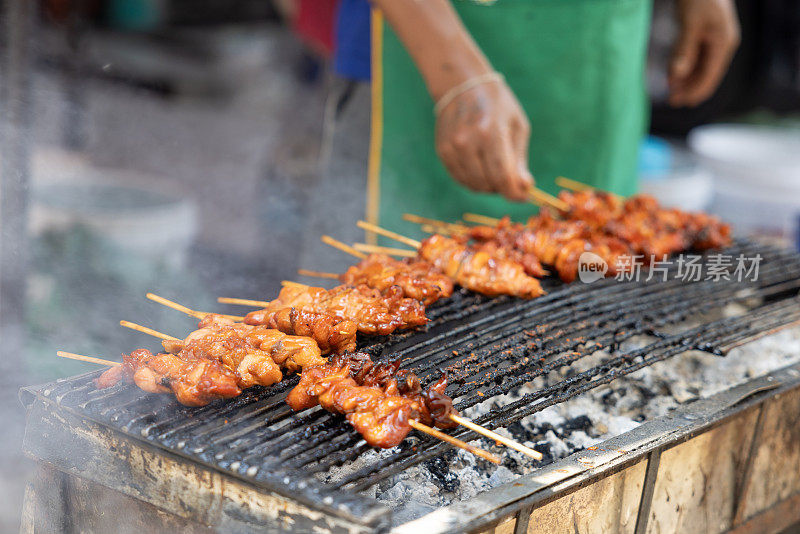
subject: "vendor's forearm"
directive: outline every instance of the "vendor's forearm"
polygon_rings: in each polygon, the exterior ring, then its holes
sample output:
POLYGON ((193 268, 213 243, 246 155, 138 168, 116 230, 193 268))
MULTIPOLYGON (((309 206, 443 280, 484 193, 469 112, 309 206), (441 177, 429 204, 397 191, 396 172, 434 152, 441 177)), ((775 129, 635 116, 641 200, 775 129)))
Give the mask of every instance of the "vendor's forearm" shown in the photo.
POLYGON ((466 80, 490 71, 492 67, 464 27, 449 0, 371 0, 372 4, 383 12, 385 17, 406 47, 424 78, 433 99, 437 100, 450 89, 466 80))

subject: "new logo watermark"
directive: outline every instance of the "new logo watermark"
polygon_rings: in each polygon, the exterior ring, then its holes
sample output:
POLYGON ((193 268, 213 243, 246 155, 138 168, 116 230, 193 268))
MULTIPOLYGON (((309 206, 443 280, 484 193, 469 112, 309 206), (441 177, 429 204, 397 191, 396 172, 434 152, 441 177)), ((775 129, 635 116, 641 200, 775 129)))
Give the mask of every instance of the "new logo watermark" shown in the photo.
POLYGON ((739 255, 711 254, 707 256, 682 254, 670 258, 666 254, 659 259, 652 254, 646 263, 644 255, 626 256, 619 256, 613 266, 609 266, 603 258, 591 252, 583 252, 579 258, 578 267, 578 276, 581 281, 588 284, 605 277, 610 271, 617 281, 649 281, 655 279, 665 281, 671 278, 686 281, 699 281, 703 280, 720 281, 757 281, 762 258, 760 254, 752 256, 739 255))
POLYGON ((578 267, 578 276, 581 281, 588 284, 604 278, 609 268, 608 264, 603 258, 596 254, 588 251, 582 253, 579 258, 578 267))

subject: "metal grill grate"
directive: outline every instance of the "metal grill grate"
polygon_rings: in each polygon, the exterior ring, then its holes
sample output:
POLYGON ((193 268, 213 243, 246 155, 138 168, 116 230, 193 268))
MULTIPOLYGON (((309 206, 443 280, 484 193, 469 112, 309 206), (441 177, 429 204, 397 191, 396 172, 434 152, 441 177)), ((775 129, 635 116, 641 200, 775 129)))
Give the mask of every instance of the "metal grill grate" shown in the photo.
MULTIPOLYGON (((426 383, 437 378, 441 369, 449 372, 449 391, 460 411, 492 399, 553 371, 563 371, 563 378, 475 420, 489 428, 503 427, 533 413, 666 358, 694 349, 723 355, 730 348, 800 319, 800 256, 788 251, 741 241, 725 253, 763 256, 758 282, 714 281, 686 282, 672 276, 667 282, 619 282, 607 279, 588 285, 577 283, 566 286, 554 280, 545 281, 549 294, 531 302, 504 297, 489 299, 462 290, 429 310, 430 324, 422 331, 401 333, 381 342, 362 340, 361 346, 378 359, 403 358, 405 368, 414 369, 426 383), (739 315, 719 318, 719 312, 727 303, 748 303, 748 311, 739 315), (648 336, 646 346, 625 352, 616 350, 622 342, 641 335, 648 336), (599 363, 579 372, 569 366, 599 353, 599 363), (676 327, 690 317, 696 322, 690 327, 676 327)), ((294 415, 284 401, 287 391, 297 383, 296 376, 270 388, 253 388, 234 400, 197 408, 186 408, 165 396, 144 395, 135 387, 122 385, 106 390, 96 390, 90 381, 97 373, 57 381, 38 391, 43 397, 76 414, 173 453, 224 470, 249 482, 336 513, 358 516, 373 505, 356 493, 394 474, 443 452, 448 445, 424 436, 414 436, 395 449, 367 461, 362 457, 358 468, 323 483, 338 466, 356 459, 370 449, 343 419, 318 408, 294 415)), ((469 440, 476 435, 460 428, 451 434, 469 440)))

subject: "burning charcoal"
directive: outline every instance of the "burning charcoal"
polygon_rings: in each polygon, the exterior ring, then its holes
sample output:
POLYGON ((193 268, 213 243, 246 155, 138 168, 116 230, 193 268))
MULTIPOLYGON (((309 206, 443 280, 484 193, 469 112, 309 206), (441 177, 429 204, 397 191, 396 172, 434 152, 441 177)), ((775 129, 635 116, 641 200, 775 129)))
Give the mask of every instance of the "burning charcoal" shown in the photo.
POLYGON ((566 421, 562 426, 563 431, 569 432, 577 430, 581 430, 585 432, 592 427, 592 421, 587 415, 581 415, 566 421))
POLYGON ((516 440, 521 442, 528 441, 533 441, 535 434, 526 428, 522 423, 518 422, 514 422, 505 427, 512 435, 516 440))
POLYGON ((601 402, 606 406, 613 406, 616 404, 617 396, 615 390, 610 389, 600 397, 601 402))
POLYGON ((543 454, 543 458, 540 462, 540 466, 546 465, 551 463, 555 460, 551 444, 547 440, 543 440, 536 443, 535 449, 543 454))
POLYGON ((508 454, 503 457, 502 465, 507 468, 514 472, 518 472, 519 468, 519 462, 514 458, 513 458, 511 454, 508 454))
POLYGON ((452 450, 445 454, 434 458, 425 462, 425 465, 428 469, 435 483, 444 491, 451 493, 457 491, 460 485, 460 480, 451 469, 449 459, 452 459, 454 451, 452 450))

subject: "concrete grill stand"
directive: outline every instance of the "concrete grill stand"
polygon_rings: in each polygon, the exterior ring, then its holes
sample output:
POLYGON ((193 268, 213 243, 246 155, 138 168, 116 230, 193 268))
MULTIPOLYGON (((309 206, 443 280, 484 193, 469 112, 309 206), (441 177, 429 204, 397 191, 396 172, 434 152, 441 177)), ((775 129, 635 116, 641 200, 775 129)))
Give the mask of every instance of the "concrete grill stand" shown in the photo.
MULTIPOLYGON (((293 415, 283 400, 295 377, 270 388, 253 388, 234 400, 197 409, 183 408, 165 396, 145 395, 129 384, 98 391, 91 382, 97 372, 22 390, 21 397, 29 415, 24 450, 40 463, 37 476, 27 490, 22 531, 185 531, 410 532, 511 532, 576 530, 581 532, 724 531, 733 528, 776 531, 800 519, 797 502, 800 489, 800 362, 680 408, 668 414, 468 499, 443 506, 415 520, 399 524, 392 517, 393 508, 363 495, 363 491, 395 474, 399 476, 446 451, 443 443, 412 435, 401 446, 376 456, 340 419, 318 409, 293 415)), ((717 354, 800 320, 800 256, 743 242, 732 250, 758 252, 765 258, 757 284, 675 281, 650 283, 602 281, 592 285, 551 285, 547 296, 526 302, 506 298, 488 299, 461 292, 430 310, 430 327, 363 345, 377 358, 401 356, 428 382, 443 368, 454 378, 448 390, 460 410, 476 409, 533 381, 544 381, 522 396, 475 415, 475 420, 492 428, 504 427, 655 364, 692 349, 717 354), (719 314, 724 306, 745 306, 745 312, 719 314), (631 349, 625 342, 637 339, 644 343, 631 349)), ((452 434, 473 440, 467 430, 455 429, 452 434)))

